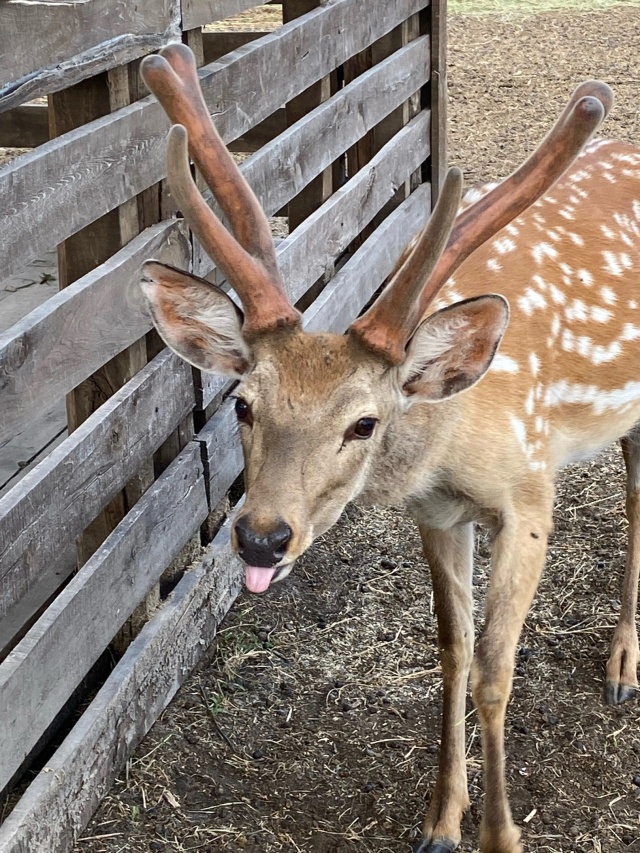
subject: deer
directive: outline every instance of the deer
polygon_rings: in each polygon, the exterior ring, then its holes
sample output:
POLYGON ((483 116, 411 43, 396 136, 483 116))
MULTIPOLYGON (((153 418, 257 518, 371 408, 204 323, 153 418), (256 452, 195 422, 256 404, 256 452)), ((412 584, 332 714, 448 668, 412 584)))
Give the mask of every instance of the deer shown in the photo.
POLYGON ((333 526, 349 502, 402 506, 416 520, 432 581, 443 682, 441 741, 438 774, 415 853, 446 853, 460 845, 462 816, 470 805, 465 764, 465 703, 469 680, 482 734, 485 800, 480 830, 481 853, 521 853, 523 846, 509 807, 505 775, 504 729, 518 639, 541 576, 551 529, 556 471, 619 440, 626 465, 629 544, 620 611, 606 667, 605 700, 615 706, 637 693, 638 636, 635 621, 640 560, 640 380, 637 372, 640 332, 640 151, 626 143, 592 138, 613 105, 609 86, 594 80, 579 85, 555 125, 529 158, 508 178, 462 202, 462 172, 450 167, 429 220, 405 252, 380 295, 344 334, 306 332, 279 274, 268 220, 214 127, 201 94, 194 57, 184 45, 172 45, 143 61, 142 74, 173 124, 167 140, 167 172, 173 195, 186 221, 242 303, 241 309, 224 291, 205 280, 151 259, 143 265, 139 280, 155 325, 167 345, 193 366, 235 378, 235 409, 245 462, 245 500, 231 524, 231 544, 244 565, 246 589, 259 594, 287 576, 315 539, 333 526), (493 537, 491 574, 482 629, 474 645, 471 583, 475 524, 487 525, 493 537), (190 171, 191 156, 230 224, 228 231, 201 196, 190 171))

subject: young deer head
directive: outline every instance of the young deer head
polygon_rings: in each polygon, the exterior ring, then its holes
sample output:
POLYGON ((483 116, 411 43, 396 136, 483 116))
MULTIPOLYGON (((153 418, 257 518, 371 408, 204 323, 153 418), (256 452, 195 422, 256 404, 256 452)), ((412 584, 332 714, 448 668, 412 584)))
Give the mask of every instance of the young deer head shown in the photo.
MULTIPOLYGON (((334 524, 348 502, 364 494, 375 501, 379 487, 392 498, 407 492, 407 483, 393 485, 392 473, 417 457, 404 446, 401 461, 393 446, 409 409, 416 404, 451 399, 479 381, 489 367, 508 322, 509 308, 503 297, 493 294, 466 300, 423 319, 431 301, 455 269, 477 247, 526 208, 566 169, 603 117, 607 92, 596 84, 579 90, 545 143, 511 179, 455 220, 461 193, 461 172, 451 168, 430 222, 401 261, 386 290, 345 335, 304 333, 299 312, 289 302, 278 269, 268 221, 212 124, 200 92, 197 73, 190 50, 174 44, 143 63, 143 77, 175 123, 168 138, 168 176, 174 196, 190 226, 242 301, 242 312, 221 289, 192 275, 152 261, 145 265, 142 285, 159 332, 170 347, 194 366, 238 378, 236 408, 245 459, 246 500, 233 525, 233 543, 247 565, 246 582, 250 591, 263 592, 273 578, 282 579, 315 538, 334 524), (188 149, 227 217, 233 237, 203 201, 190 173, 188 149)), ((412 445, 439 444, 433 433, 405 437, 412 445)))
POLYGON ((442 657, 444 700, 440 770, 417 853, 446 853, 459 843, 461 815, 468 804, 465 758, 465 697, 470 670, 483 737, 486 798, 481 834, 482 853, 518 853, 522 850, 508 805, 504 773, 504 724, 516 644, 543 566, 552 519, 555 470, 567 461, 588 454, 621 436, 627 469, 631 540, 620 613, 607 668, 606 699, 613 704, 632 697, 637 686, 638 641, 635 626, 640 550, 640 392, 637 349, 640 266, 640 152, 617 143, 594 143, 579 153, 612 105, 609 87, 593 81, 579 86, 552 131, 520 169, 458 214, 462 174, 451 168, 429 223, 405 253, 378 300, 343 335, 306 333, 280 279, 267 219, 213 127, 200 93, 195 65, 188 49, 178 44, 143 62, 143 75, 174 123, 168 142, 168 174, 174 195, 191 228, 238 294, 244 310, 213 284, 151 260, 144 267, 142 284, 157 327, 167 344, 193 365, 237 378, 236 409, 245 458, 246 501, 233 523, 233 545, 246 564, 246 587, 257 593, 284 576, 317 536, 332 526, 349 500, 405 506, 417 519, 431 573, 442 657), (485 624, 474 652, 471 575, 474 521, 488 522, 495 536, 485 624), (201 198, 189 171, 189 152, 229 220, 230 234, 201 198), (578 155, 578 168, 562 176, 578 155))

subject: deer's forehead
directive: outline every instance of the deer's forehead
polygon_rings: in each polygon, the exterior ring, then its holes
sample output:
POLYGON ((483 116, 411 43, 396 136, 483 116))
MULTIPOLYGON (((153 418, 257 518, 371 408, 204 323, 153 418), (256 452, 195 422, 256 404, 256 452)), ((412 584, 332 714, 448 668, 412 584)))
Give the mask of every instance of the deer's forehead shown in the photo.
POLYGON ((246 381, 246 389, 264 400, 271 399, 290 408, 313 405, 315 403, 343 408, 366 401, 378 393, 384 367, 373 360, 355 355, 345 336, 329 335, 300 335, 288 341, 285 345, 257 353, 256 365, 246 381))

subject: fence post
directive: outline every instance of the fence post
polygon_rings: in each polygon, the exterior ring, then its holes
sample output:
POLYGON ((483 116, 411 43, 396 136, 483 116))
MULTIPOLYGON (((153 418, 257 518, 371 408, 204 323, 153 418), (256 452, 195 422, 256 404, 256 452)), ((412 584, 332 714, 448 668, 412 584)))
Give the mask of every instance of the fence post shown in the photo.
POLYGON ((445 177, 447 165, 447 0, 432 0, 427 12, 430 16, 429 30, 431 37, 431 79, 430 92, 431 124, 431 163, 432 205, 434 205, 445 177))
MULTIPOLYGON (((288 204, 289 232, 293 230, 312 213, 331 195, 333 188, 333 167, 328 167, 323 173, 309 183, 301 193, 288 204)), ((331 96, 331 76, 326 76, 286 104, 287 125, 293 124, 331 96)), ((285 24, 321 5, 319 0, 283 0, 283 23, 285 24)))

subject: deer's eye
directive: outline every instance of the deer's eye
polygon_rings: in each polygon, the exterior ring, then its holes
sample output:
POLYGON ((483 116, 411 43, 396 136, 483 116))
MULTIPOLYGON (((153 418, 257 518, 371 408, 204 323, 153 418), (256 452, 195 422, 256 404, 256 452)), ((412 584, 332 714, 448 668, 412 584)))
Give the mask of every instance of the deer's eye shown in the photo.
POLYGON ((360 419, 348 429, 345 435, 345 441, 356 439, 360 439, 361 440, 370 438, 373 434, 378 419, 371 417, 366 417, 360 419))
POLYGON ((237 397, 235 403, 235 411, 238 421, 246 424, 251 425, 253 421, 250 405, 241 397, 237 397))

